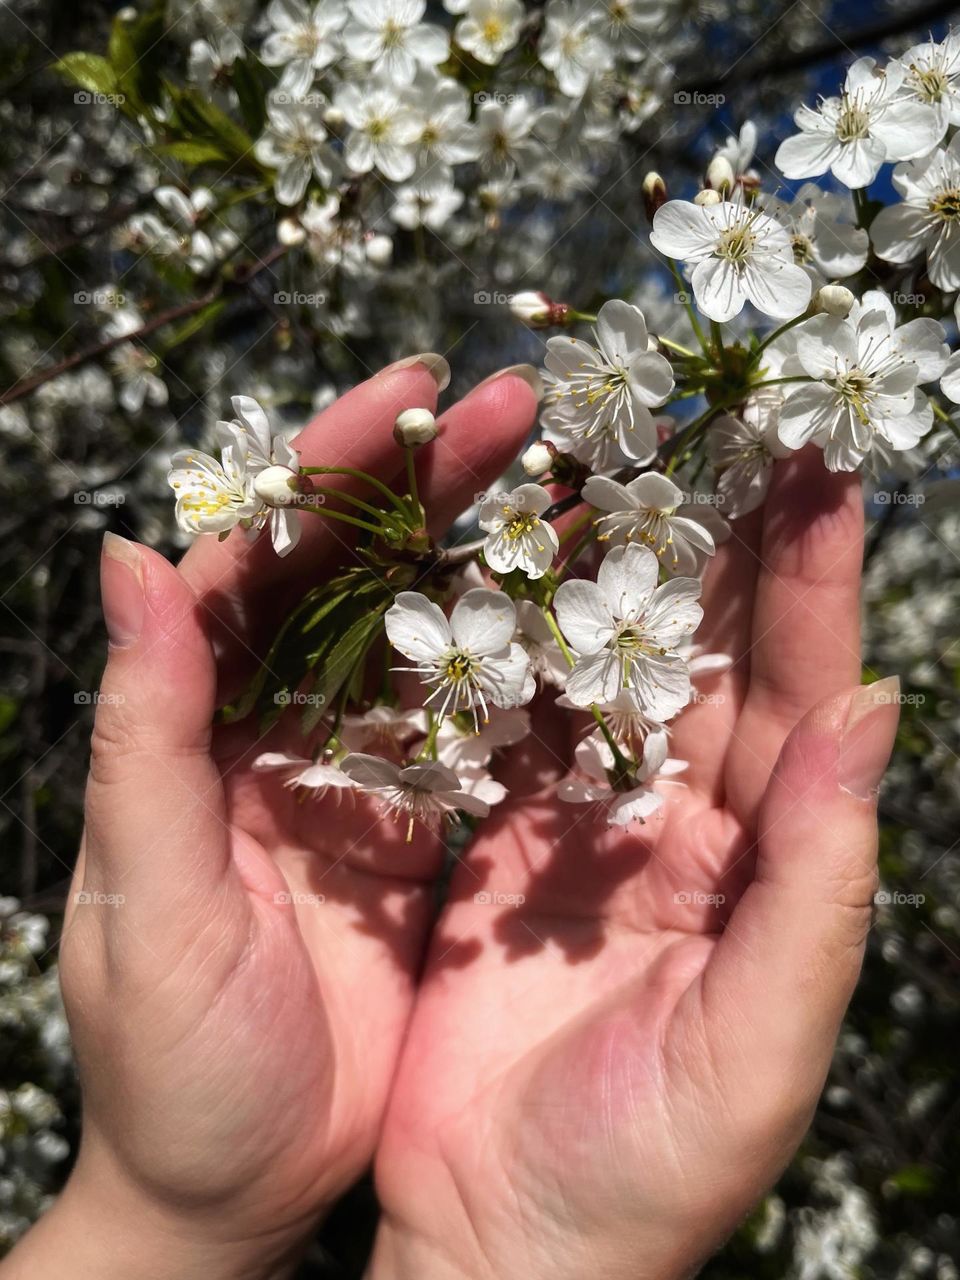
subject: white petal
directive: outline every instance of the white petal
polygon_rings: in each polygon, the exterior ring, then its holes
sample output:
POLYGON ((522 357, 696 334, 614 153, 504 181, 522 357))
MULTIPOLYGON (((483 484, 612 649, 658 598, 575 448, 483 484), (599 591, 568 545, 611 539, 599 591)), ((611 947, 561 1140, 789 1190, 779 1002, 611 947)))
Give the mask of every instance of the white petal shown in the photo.
POLYGON ((505 593, 484 588, 474 588, 463 595, 456 604, 451 615, 450 628, 457 645, 475 654, 481 655, 499 652, 509 645, 516 628, 516 615, 513 603, 505 593))
POLYGON ((449 649, 452 639, 450 626, 439 606, 420 593, 412 592, 400 592, 385 616, 385 628, 391 643, 405 656, 416 662, 431 662, 449 649))

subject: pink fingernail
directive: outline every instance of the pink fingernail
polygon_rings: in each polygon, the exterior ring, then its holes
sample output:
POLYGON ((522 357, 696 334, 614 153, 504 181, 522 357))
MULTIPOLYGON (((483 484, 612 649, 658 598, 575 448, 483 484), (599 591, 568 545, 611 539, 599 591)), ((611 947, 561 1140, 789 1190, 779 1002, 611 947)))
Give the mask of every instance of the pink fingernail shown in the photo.
POLYGON ((898 677, 893 676, 860 688, 851 700, 840 746, 838 781, 842 789, 861 799, 870 799, 876 796, 891 753, 899 720, 900 682, 898 677))
POLYGON ((139 547, 135 543, 107 531, 103 538, 101 564, 101 592, 104 617, 110 642, 114 647, 130 647, 139 637, 142 629, 144 613, 143 563, 139 547))

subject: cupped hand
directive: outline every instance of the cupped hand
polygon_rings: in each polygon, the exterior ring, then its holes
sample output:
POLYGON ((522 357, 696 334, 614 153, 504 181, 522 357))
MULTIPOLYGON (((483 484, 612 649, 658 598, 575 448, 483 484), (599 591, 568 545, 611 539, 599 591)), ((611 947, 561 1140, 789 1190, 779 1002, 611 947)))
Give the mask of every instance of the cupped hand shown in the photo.
MULTIPOLYGON (((97 705, 83 844, 61 946, 62 981, 83 1090, 83 1139, 78 1164, 57 1206, 4 1265, 5 1276, 205 1277, 282 1274, 320 1213, 370 1162, 405 1028, 432 908, 429 882, 439 869, 440 848, 422 835, 409 847, 394 826, 331 800, 303 805, 278 779, 250 768, 258 753, 285 745, 283 726, 261 742, 249 722, 210 732, 218 698, 237 692, 292 602, 330 571, 353 560, 347 526, 304 515, 309 523, 295 552, 278 562, 267 541, 200 539, 176 570, 149 549, 107 536, 102 565, 103 601, 112 646, 97 705), (66 1239, 70 1266, 57 1254, 66 1239), (110 1231, 90 1232, 100 1218, 110 1231)), ((438 535, 513 458, 535 415, 534 378, 505 370, 442 415, 440 436, 422 458, 419 483, 438 535)), ((446 362, 436 357, 393 366, 340 399, 295 440, 303 465, 351 466, 400 484, 405 461, 391 434, 397 413, 413 406, 434 409, 446 362)))
POLYGON ((535 737, 509 766, 514 790, 526 772, 531 796, 498 808, 456 870, 447 907, 438 922, 385 1122, 376 1173, 385 1215, 371 1272, 373 1279, 417 1278, 666 1280, 688 1274, 718 1245, 782 1169, 804 1134, 827 1071, 838 1026, 858 974, 875 888, 876 790, 896 732, 896 681, 859 690, 858 592, 862 554, 862 503, 859 478, 828 473, 814 449, 778 466, 764 512, 739 522, 706 573, 701 644, 735 659, 728 673, 702 682, 698 696, 672 729, 671 755, 690 761, 685 788, 663 783, 663 816, 617 832, 535 786, 551 767, 567 767, 571 744, 544 711, 535 737))

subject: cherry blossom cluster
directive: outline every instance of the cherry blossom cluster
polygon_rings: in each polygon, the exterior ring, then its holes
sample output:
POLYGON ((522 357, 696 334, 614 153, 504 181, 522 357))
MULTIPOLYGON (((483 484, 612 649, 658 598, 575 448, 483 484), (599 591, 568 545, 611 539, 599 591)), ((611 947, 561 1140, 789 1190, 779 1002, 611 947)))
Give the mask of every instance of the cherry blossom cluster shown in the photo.
MULTIPOLYGON (((650 243, 672 273, 686 342, 668 325, 653 333, 641 308, 621 298, 608 299, 593 316, 535 290, 513 295, 512 313, 533 328, 560 329, 545 341, 540 434, 497 490, 480 496, 472 517, 481 536, 455 559, 425 535, 429 520, 417 493, 415 457, 442 429, 430 411, 400 413, 393 433, 407 460, 405 492, 394 494, 371 476, 365 497, 316 487, 334 468, 304 467, 253 398, 234 397, 234 420, 216 425, 219 458, 193 450, 176 455, 170 474, 182 529, 222 536, 238 525, 255 537, 268 527, 278 555, 294 552, 303 519, 335 519, 353 526, 361 560, 375 577, 394 559, 416 569, 387 596, 359 646, 351 624, 350 676, 331 687, 325 667, 298 672, 305 691, 334 688, 335 708, 310 717, 309 751, 265 754, 257 766, 310 793, 367 793, 407 823, 437 828, 443 818, 481 818, 508 795, 498 757, 532 731, 528 707, 539 694, 553 698, 581 728, 572 770, 556 786, 559 800, 595 806, 614 825, 655 819, 666 787, 681 785, 684 762, 669 756, 670 725, 729 660, 696 650, 701 575, 735 521, 762 505, 775 461, 813 443, 830 470, 880 472, 926 437, 960 382, 941 321, 960 285, 960 162, 949 134, 960 117, 960 36, 924 44, 884 67, 862 58, 850 69, 841 96, 797 111, 798 134, 781 143, 776 159, 787 179, 804 180, 792 197, 771 190, 753 164, 758 131, 749 123, 716 154, 692 199, 669 199, 665 179, 652 172, 643 183, 650 243), (884 163, 895 163, 894 184, 903 201, 884 208, 864 191, 884 163), (377 698, 365 697, 364 663, 378 648, 386 651, 389 676, 377 698), (807 181, 829 170, 853 197, 807 181)), ((304 37, 305 12, 274 0, 264 58, 284 67, 279 92, 305 95, 342 52, 369 65, 369 85, 342 84, 334 95, 334 114, 350 125, 341 161, 358 173, 374 167, 393 182, 448 180, 452 165, 475 156, 480 120, 469 123, 452 86, 437 88, 435 65, 446 55, 447 39, 414 2, 310 11, 311 39, 304 37), (430 83, 446 106, 433 116, 430 147, 407 126, 406 85, 419 102, 431 101, 430 83)), ((258 145, 294 204, 315 174, 327 183, 333 162, 325 142, 307 164, 283 130, 305 121, 303 102, 272 114, 269 140, 258 145)), ((492 61, 515 36, 519 13, 490 4, 465 8, 456 31, 492 61)), ((583 50, 603 60, 603 35, 585 18, 583 50)), ((561 59, 554 69, 572 94, 584 89, 561 59)), ((333 634, 325 663, 338 670, 345 660, 333 634)))

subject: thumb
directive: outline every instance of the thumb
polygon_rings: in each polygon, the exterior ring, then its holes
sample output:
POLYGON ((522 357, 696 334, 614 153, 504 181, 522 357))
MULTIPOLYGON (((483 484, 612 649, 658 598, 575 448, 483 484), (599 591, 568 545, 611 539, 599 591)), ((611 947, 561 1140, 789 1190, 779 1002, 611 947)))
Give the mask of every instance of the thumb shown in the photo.
POLYGON ((201 626, 196 598, 182 577, 162 556, 108 532, 100 556, 103 609, 110 643, 108 660, 98 697, 86 798, 85 887, 123 894, 129 910, 159 916, 158 905, 188 896, 202 902, 221 880, 230 859, 220 774, 209 752, 215 693, 215 662, 201 626))
MULTIPOLYGON (((819 1091, 829 1064, 838 1027, 858 977, 876 889, 877 791, 893 745, 899 716, 899 680, 895 677, 830 697, 814 706, 787 737, 763 797, 759 814, 756 876, 735 908, 704 975, 704 998, 735 1032, 728 1037, 733 1053, 761 1044, 770 1076, 782 1084, 796 1067, 795 1079, 819 1091), (741 1038, 745 1023, 751 1034, 741 1038)), ((759 1088, 754 1059, 749 1088, 759 1088)))

